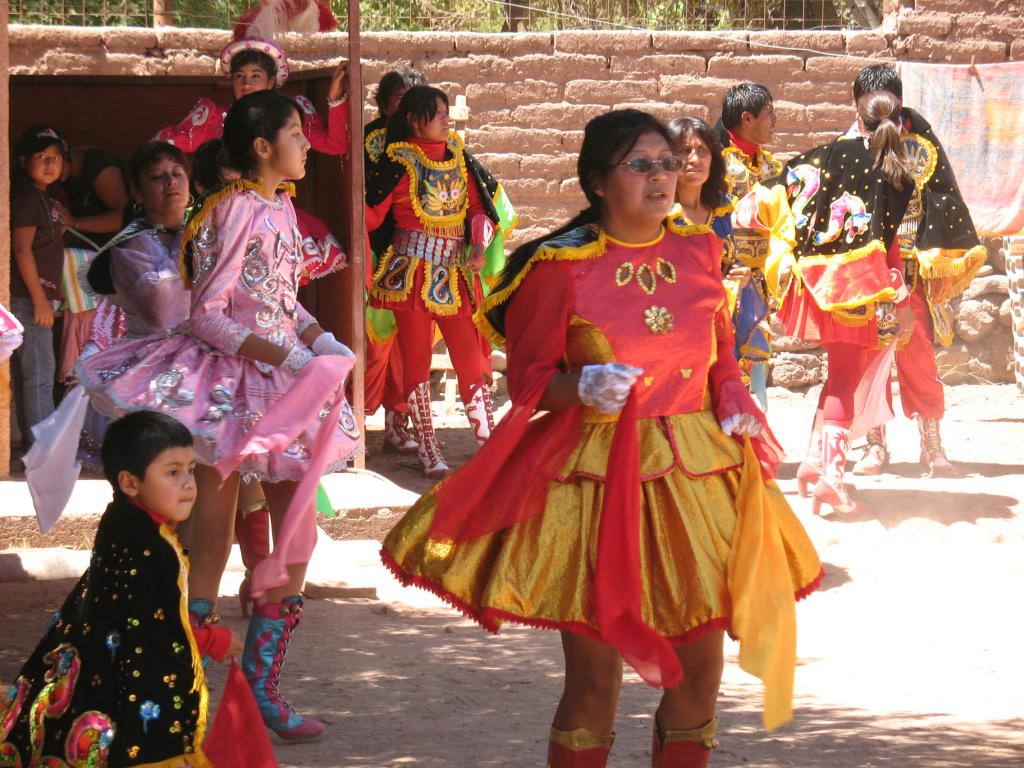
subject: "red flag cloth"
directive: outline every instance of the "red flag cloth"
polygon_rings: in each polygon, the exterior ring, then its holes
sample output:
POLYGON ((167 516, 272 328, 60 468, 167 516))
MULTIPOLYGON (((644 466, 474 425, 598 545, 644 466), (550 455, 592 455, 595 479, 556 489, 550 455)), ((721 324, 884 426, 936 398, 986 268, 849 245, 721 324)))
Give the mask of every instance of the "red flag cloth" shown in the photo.
POLYGON ((683 670, 672 646, 667 639, 644 623, 642 615, 642 584, 640 550, 640 532, 641 490, 637 425, 637 396, 634 388, 618 420, 611 447, 598 537, 597 564, 595 569, 594 600, 597 622, 602 639, 614 647, 648 684, 658 687, 672 687, 682 682, 683 670))
POLYGON ((215 768, 277 768, 278 764, 256 703, 248 683, 237 663, 232 659, 229 669, 223 693, 214 722, 204 742, 204 752, 215 768))

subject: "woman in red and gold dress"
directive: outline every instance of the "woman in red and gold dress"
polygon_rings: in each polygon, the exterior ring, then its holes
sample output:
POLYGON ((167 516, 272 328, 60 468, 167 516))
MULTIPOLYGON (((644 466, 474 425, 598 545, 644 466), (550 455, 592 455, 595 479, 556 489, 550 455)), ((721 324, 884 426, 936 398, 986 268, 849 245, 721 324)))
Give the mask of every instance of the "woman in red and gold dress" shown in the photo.
POLYGON ((623 658, 650 684, 665 689, 655 719, 653 766, 706 766, 715 740, 715 705, 722 672, 724 631, 740 638, 740 665, 766 681, 765 723, 771 728, 789 719, 795 661, 795 599, 815 589, 822 569, 812 544, 771 478, 782 454, 742 381, 720 272, 721 242, 708 227, 671 216, 680 161, 672 153, 669 133, 656 118, 632 109, 598 116, 587 125, 578 164, 579 180, 590 206, 566 226, 517 250, 478 320, 507 350, 511 410, 476 457, 420 500, 385 540, 381 557, 401 581, 431 590, 492 632, 506 620, 561 631, 565 660, 565 688, 550 731, 548 766, 604 766, 611 748, 623 658))

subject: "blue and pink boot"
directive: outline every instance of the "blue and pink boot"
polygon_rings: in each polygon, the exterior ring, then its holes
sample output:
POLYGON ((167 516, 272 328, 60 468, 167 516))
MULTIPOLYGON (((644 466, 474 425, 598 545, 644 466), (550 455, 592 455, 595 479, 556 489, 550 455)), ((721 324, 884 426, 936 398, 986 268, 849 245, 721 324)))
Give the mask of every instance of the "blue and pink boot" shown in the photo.
POLYGON ((280 603, 264 603, 255 605, 249 625, 242 658, 242 669, 251 687, 265 725, 286 742, 295 743, 319 740, 325 732, 325 726, 316 719, 299 715, 283 698, 277 689, 291 635, 301 620, 302 600, 301 596, 289 596, 280 603))

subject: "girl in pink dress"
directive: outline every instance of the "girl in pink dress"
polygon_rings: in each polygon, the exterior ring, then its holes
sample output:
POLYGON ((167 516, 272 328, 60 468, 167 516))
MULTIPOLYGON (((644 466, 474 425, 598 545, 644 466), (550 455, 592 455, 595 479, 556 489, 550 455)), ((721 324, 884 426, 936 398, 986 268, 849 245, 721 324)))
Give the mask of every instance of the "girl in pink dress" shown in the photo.
POLYGON ((309 143, 302 131, 302 115, 291 99, 273 92, 257 92, 237 101, 225 121, 224 140, 232 162, 244 176, 210 197, 186 229, 183 262, 192 279, 191 317, 177 332, 163 338, 124 342, 78 363, 78 374, 97 408, 112 418, 130 410, 152 409, 170 413, 189 427, 195 437, 199 498, 194 515, 189 588, 194 623, 212 621, 220 580, 230 550, 240 474, 262 481, 273 519, 275 548, 253 574, 253 593, 257 603, 245 643, 243 666, 267 726, 287 741, 315 740, 325 732, 322 723, 296 713, 277 690, 287 645, 302 613, 301 586, 316 537, 313 497, 319 474, 341 468, 355 451, 358 435, 350 408, 344 400, 344 379, 352 365, 352 352, 323 329, 295 299, 303 264, 294 210, 282 182, 303 177, 309 143))

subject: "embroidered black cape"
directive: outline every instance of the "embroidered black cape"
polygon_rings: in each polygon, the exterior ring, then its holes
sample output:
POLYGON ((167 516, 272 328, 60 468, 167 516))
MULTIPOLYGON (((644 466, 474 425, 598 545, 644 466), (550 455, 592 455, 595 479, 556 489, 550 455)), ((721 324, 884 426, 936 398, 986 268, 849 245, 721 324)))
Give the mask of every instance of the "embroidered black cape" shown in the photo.
POLYGON ((933 168, 923 188, 924 217, 917 231, 916 246, 922 250, 937 248, 965 250, 978 246, 980 242, 967 206, 960 192, 947 155, 941 143, 924 117, 910 108, 904 108, 901 114, 905 130, 922 137, 932 144, 936 152, 936 158, 920 157, 921 162, 930 162, 933 168))
POLYGON ((166 525, 158 526, 146 512, 126 501, 114 500, 101 518, 89 567, 64 602, 45 635, 0 704, 0 765, 14 758, 13 765, 49 765, 46 759, 59 758, 61 765, 210 765, 200 747, 205 733, 208 696, 198 652, 189 624, 183 588, 188 570, 175 533, 166 525))

